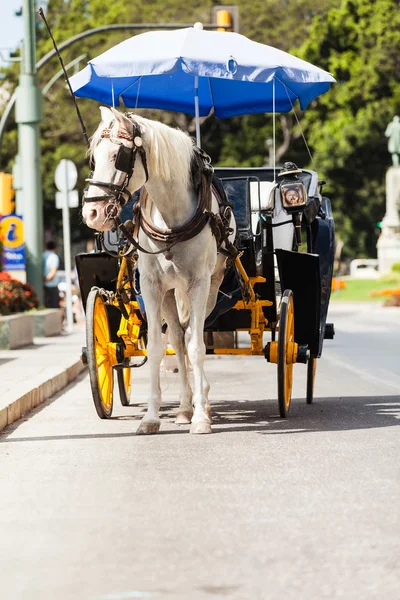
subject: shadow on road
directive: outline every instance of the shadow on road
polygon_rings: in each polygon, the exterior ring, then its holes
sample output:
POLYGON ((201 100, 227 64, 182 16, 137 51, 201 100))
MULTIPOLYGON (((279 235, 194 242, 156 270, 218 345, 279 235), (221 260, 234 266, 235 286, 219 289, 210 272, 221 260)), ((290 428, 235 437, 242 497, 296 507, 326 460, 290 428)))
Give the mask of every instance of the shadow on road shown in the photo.
MULTIPOLYGON (((379 397, 338 397, 318 398, 313 405, 309 406, 302 400, 293 399, 289 418, 282 420, 276 412, 276 402, 240 400, 216 403, 212 405, 214 434, 245 432, 255 432, 266 435, 301 434, 312 432, 356 430, 398 426, 400 422, 400 395, 379 397)), ((110 433, 59 435, 28 437, 7 437, 7 434, 2 437, 1 443, 35 441, 121 438, 135 436, 135 431, 110 433)), ((163 429, 163 424, 172 427, 177 406, 168 403, 163 406, 161 431, 157 435, 188 434, 188 426, 177 426, 172 429, 163 429)), ((131 407, 137 414, 119 416, 110 420, 110 429, 113 421, 124 420, 138 421, 143 415, 145 405, 131 407)))
POLYGON ((293 399, 288 419, 281 419, 276 412, 269 412, 272 403, 266 403, 262 401, 229 401, 213 405, 213 417, 216 432, 243 431, 258 431, 265 434, 303 433, 319 431, 337 431, 365 429, 396 426, 400 424, 400 396, 372 397, 329 397, 316 399, 313 405, 307 405, 302 399, 293 399))

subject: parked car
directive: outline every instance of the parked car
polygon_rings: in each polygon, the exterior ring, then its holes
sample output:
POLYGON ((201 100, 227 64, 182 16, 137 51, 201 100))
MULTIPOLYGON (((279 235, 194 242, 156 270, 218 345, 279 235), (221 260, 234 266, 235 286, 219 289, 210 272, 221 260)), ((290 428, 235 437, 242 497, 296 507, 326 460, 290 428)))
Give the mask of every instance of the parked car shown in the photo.
POLYGON ((356 259, 350 262, 350 278, 367 279, 376 279, 380 277, 378 270, 378 259, 356 259))

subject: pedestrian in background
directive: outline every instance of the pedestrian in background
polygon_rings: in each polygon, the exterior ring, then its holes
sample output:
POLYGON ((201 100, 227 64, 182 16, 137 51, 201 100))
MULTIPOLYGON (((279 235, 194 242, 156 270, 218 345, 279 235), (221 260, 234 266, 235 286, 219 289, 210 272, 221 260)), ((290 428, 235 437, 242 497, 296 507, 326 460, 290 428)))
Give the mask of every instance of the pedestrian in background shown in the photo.
POLYGON ((43 272, 44 280, 45 306, 48 308, 60 308, 60 297, 58 287, 58 277, 57 273, 60 265, 60 260, 55 250, 57 245, 52 241, 48 241, 46 245, 46 250, 43 254, 43 272))

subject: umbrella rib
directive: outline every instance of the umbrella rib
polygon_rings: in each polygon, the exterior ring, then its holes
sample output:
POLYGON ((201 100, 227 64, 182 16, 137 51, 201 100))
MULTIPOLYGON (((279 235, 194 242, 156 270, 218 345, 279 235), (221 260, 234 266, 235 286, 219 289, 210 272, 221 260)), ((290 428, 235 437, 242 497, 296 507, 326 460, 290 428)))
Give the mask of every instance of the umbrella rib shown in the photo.
POLYGON ((301 132, 302 137, 308 153, 311 161, 316 172, 318 172, 317 168, 310 150, 304 135, 300 122, 298 118, 291 99, 287 90, 291 88, 289 88, 281 81, 282 84, 285 88, 289 101, 291 105, 292 109, 294 115, 301 132))
POLYGON ((213 92, 211 82, 211 78, 209 77, 208 76, 208 81, 210 94, 211 98, 212 106, 214 109, 214 113, 215 111, 214 99, 213 92))
POLYGON ((288 90, 297 98, 295 99, 299 99, 299 95, 294 92, 289 86, 278 77, 275 75, 274 74, 274 78, 280 82, 286 89, 286 92, 288 96, 288 98, 293 110, 293 104, 287 91, 288 90))
MULTIPOLYGON (((132 83, 122 91, 120 92, 119 97, 123 97, 121 96, 126 92, 138 82, 140 83, 142 76, 138 76, 138 78, 132 83)), ((136 105, 138 100, 137 98, 136 105)))

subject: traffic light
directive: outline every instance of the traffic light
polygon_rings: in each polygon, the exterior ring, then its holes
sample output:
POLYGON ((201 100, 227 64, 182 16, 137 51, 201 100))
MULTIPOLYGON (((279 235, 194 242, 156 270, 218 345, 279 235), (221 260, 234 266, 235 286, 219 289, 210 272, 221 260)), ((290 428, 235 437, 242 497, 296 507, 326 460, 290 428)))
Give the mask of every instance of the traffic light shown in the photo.
POLYGON ((15 209, 15 203, 14 201, 15 191, 12 186, 13 182, 13 176, 7 173, 1 172, 0 175, 0 214, 5 215, 13 213, 15 209))
POLYGON ((213 7, 213 19, 214 23, 218 26, 217 31, 227 32, 231 32, 233 31, 238 32, 239 26, 239 22, 238 5, 219 5, 213 7))
POLYGON ((221 10, 216 11, 216 24, 220 27, 218 27, 217 31, 232 31, 232 20, 231 13, 227 10, 219 9, 221 10))

